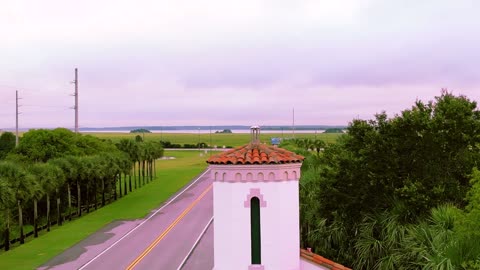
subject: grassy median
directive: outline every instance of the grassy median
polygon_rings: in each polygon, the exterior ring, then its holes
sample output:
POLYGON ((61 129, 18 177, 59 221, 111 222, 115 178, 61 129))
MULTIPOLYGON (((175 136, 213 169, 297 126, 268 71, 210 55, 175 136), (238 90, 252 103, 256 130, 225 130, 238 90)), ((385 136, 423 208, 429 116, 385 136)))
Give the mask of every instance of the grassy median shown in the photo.
POLYGON ((9 251, 0 254, 0 269, 34 269, 108 224, 115 220, 139 219, 146 216, 150 211, 158 206, 204 170, 208 166, 205 162, 208 156, 196 151, 166 151, 165 156, 175 157, 175 159, 157 161, 157 179, 141 188, 135 190, 124 197, 106 206, 70 222, 66 222, 63 226, 53 226, 51 232, 43 233, 36 239, 30 238, 28 242, 9 251))
MULTIPOLYGON (((148 133, 142 134, 120 133, 83 133, 101 138, 113 140, 113 142, 117 142, 124 138, 134 139, 136 135, 144 136, 144 140, 167 141, 176 144, 196 144, 200 142, 207 143, 205 144, 219 147, 228 146, 232 146, 234 147, 249 143, 251 139, 251 135, 248 133, 233 133, 229 134, 215 133, 210 134, 208 133, 199 134, 191 133, 148 133)), ((336 133, 296 133, 294 138, 300 138, 321 139, 328 143, 334 143, 340 134, 336 133)), ((261 141, 269 143, 271 138, 290 138, 293 136, 291 132, 286 133, 263 133, 260 137, 261 141)))

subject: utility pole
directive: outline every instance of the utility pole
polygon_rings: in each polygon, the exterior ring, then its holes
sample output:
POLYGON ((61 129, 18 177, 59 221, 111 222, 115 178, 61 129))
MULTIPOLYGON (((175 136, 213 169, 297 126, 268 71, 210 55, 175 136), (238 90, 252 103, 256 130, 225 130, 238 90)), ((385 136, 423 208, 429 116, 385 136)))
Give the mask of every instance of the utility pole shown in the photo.
POLYGON ((16 90, 16 138, 15 145, 18 146, 19 142, 19 134, 18 127, 19 109, 18 111, 19 105, 18 103, 19 99, 18 94, 18 90, 16 90))
POLYGON ((295 111, 293 107, 293 125, 292 130, 293 138, 295 138, 295 111))
POLYGON ((78 112, 79 114, 78 96, 78 70, 79 69, 75 68, 75 78, 73 82, 75 85, 75 91, 74 95, 75 99, 75 107, 74 105, 75 113, 75 133, 78 133, 79 131, 79 117, 78 112))

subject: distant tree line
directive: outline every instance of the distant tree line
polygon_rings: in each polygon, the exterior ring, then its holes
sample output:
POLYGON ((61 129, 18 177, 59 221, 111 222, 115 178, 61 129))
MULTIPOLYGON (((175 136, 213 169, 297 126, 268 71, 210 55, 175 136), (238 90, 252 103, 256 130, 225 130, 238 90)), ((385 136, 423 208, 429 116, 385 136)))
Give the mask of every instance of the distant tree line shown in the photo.
POLYGON ((131 133, 151 133, 151 132, 150 130, 141 128, 142 129, 134 129, 129 132, 131 133))
POLYGON ((184 148, 188 149, 201 148, 207 148, 208 146, 206 143, 202 142, 195 144, 180 144, 172 143, 169 141, 160 141, 161 146, 166 149, 173 148, 184 148))
POLYGON ((11 244, 18 241, 23 245, 26 235, 38 236, 38 231, 43 228, 49 231, 53 224, 61 226, 63 222, 82 215, 105 205, 152 181, 156 176, 155 160, 163 155, 163 149, 159 142, 137 142, 133 140, 123 139, 117 144, 91 136, 76 134, 67 129, 60 128, 53 130, 38 129, 26 132, 21 139, 19 145, 15 148, 13 134, 5 133, 0 136, 0 227, 3 232, 0 236, 0 246, 9 251, 11 244), (26 227, 31 232, 24 232, 26 227))
POLYGON ((343 129, 339 128, 329 128, 325 130, 324 133, 342 133, 344 132, 343 129))
POLYGON ((341 136, 336 144, 326 144, 320 141, 304 140, 284 141, 282 146, 305 155, 300 183, 301 242, 304 247, 311 247, 316 252, 328 258, 357 269, 480 269, 480 152, 480 113, 475 102, 463 96, 456 96, 445 91, 433 101, 426 103, 418 101, 412 107, 391 118, 381 112, 372 120, 354 119, 347 128, 347 133, 341 136))

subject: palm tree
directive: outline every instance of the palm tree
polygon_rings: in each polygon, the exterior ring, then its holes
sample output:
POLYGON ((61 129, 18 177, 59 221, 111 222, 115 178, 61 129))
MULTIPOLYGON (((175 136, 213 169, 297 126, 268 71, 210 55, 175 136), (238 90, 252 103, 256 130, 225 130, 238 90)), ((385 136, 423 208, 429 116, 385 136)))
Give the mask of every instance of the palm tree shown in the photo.
POLYGON ((40 188, 40 187, 34 179, 32 175, 28 174, 27 171, 18 165, 12 162, 4 162, 0 164, 0 176, 7 179, 11 187, 14 191, 14 196, 17 203, 19 216, 20 240, 20 244, 24 244, 24 239, 25 237, 23 229, 23 204, 31 198, 40 188))
POLYGON ((105 162, 105 158, 102 155, 92 156, 92 161, 94 165, 91 170, 91 177, 93 182, 94 192, 94 202, 95 206, 94 207, 96 211, 98 206, 97 200, 98 188, 99 181, 101 181, 102 197, 102 207, 104 204, 104 195, 105 191, 104 184, 104 171, 106 166, 105 162))
POLYGON ((401 247, 404 241, 408 230, 407 226, 403 225, 398 221, 399 217, 389 212, 385 212, 372 216, 367 216, 359 227, 359 233, 355 243, 355 248, 357 257, 355 267, 357 269, 377 269, 394 270, 406 265, 403 255, 396 250, 401 250, 406 251, 401 247))
MULTIPOLYGON (((46 191, 46 190, 42 188, 37 190, 32 194, 34 206, 34 217, 33 221, 34 223, 33 227, 34 231, 34 238, 38 238, 38 200, 40 200, 44 195, 46 191)), ((34 181, 36 181, 41 187, 43 183, 45 176, 45 172, 43 166, 39 163, 34 163, 29 169, 30 174, 34 177, 34 181)), ((48 222, 48 209, 47 211, 47 224, 48 222)), ((48 206, 48 201, 47 204, 48 206)))
POLYGON ((37 223, 37 201, 44 195, 46 195, 46 202, 47 206, 46 210, 47 224, 47 231, 50 231, 51 224, 50 211, 50 195, 55 192, 57 197, 57 223, 59 223, 59 196, 58 192, 59 186, 63 185, 63 174, 61 170, 56 166, 50 163, 35 163, 30 167, 30 171, 35 177, 38 182, 42 188, 42 192, 37 193, 34 197, 34 233, 36 238, 38 236, 37 223))
MULTIPOLYGON (((129 171, 127 172, 129 176, 129 190, 131 193, 132 189, 132 182, 131 171, 133 166, 133 173, 135 176, 135 171, 136 151, 136 143, 133 141, 129 139, 122 139, 118 144, 116 144, 117 148, 123 152, 127 155, 130 161, 129 163, 130 163, 129 171)), ((125 193, 126 195, 127 191, 125 188, 125 193)), ((136 182, 135 184, 135 189, 136 187, 136 182)))
POLYGON ((475 261, 480 262, 480 245, 478 238, 466 238, 456 232, 455 227, 461 217, 460 210, 451 205, 442 205, 431 210, 430 220, 411 227, 405 242, 405 249, 414 260, 415 265, 421 265, 423 269, 478 269, 478 264, 476 268, 464 267, 463 264, 469 261, 475 261))
POLYGON ((14 191, 9 184, 8 179, 5 177, 0 177, 0 210, 5 212, 5 217, 6 221, 4 235, 4 247, 5 251, 8 251, 10 247, 10 238, 9 240, 10 232, 10 209, 14 203, 15 202, 14 197, 14 191))
POLYGON ((94 171, 95 166, 94 162, 93 157, 89 156, 85 157, 81 157, 80 160, 81 167, 80 165, 79 175, 81 183, 85 186, 86 204, 87 209, 86 210, 88 214, 90 211, 90 189, 91 185, 95 183, 92 178, 94 171))
MULTIPOLYGON (((130 158, 125 154, 121 154, 123 155, 119 155, 118 165, 120 170, 120 178, 122 173, 123 173, 124 177, 124 195, 126 195, 128 194, 127 183, 127 174, 129 174, 131 170, 132 166, 132 163, 130 158)), ((130 191, 131 189, 131 177, 130 179, 130 191)))
POLYGON ((320 155, 320 151, 321 151, 326 147, 326 143, 322 140, 317 139, 313 141, 312 142, 311 146, 316 150, 317 154, 318 157, 320 155))
POLYGON ((135 188, 140 187, 141 185, 141 170, 140 166, 141 162, 141 143, 137 142, 136 141, 132 150, 133 155, 134 159, 134 174, 136 179, 135 180, 135 188), (138 164, 137 168, 137 172, 139 173, 135 173, 135 164, 138 164))
POLYGON ((154 174, 156 178, 156 160, 164 156, 164 150, 161 143, 156 143, 155 145, 155 149, 154 154, 155 152, 154 169, 154 174))
MULTIPOLYGON (((109 154, 106 154, 102 155, 105 161, 104 176, 104 180, 108 181, 107 182, 106 184, 104 181, 103 185, 108 184, 113 190, 115 200, 116 198, 116 176, 119 172, 119 168, 117 158, 115 154, 107 153, 109 154)), ((111 199, 111 191, 110 193, 110 201, 111 199)))
MULTIPOLYGON (((49 165, 52 178, 51 180, 55 190, 56 201, 57 217, 57 225, 60 226, 62 225, 62 216, 60 208, 61 203, 60 194, 60 188, 64 185, 65 181, 65 175, 61 169, 61 168, 51 163, 46 163, 49 165)), ((46 229, 49 230, 49 228, 46 229)))
MULTIPOLYGON (((67 216, 68 214, 68 219, 71 220, 71 209, 72 205, 71 192, 71 188, 74 183, 75 183, 75 179, 77 176, 77 167, 72 164, 72 160, 68 158, 59 158, 49 161, 50 163, 55 165, 60 168, 63 173, 64 180, 67 184, 67 189, 68 207, 67 216)), ((57 206, 58 216, 60 216, 60 214, 59 207, 57 206)), ((58 205, 59 199, 59 198, 57 198, 57 203, 58 205)))
POLYGON ((149 181, 153 180, 152 173, 152 169, 153 169, 152 165, 154 157, 153 149, 154 147, 153 142, 149 141, 145 143, 144 144, 144 158, 145 162, 144 166, 146 166, 146 168, 147 174, 146 172, 147 177, 147 181, 149 181))
POLYGON ((142 185, 145 185, 145 154, 146 156, 145 149, 145 144, 140 142, 136 145, 138 145, 138 152, 139 170, 139 178, 141 178, 141 181, 142 185), (140 173, 141 171, 141 175, 140 177, 140 173), (140 168, 141 166, 141 170, 140 168))
POLYGON ((81 162, 79 157, 71 156, 67 156, 66 158, 69 163, 71 167, 69 172, 73 172, 76 174, 71 174, 68 176, 72 177, 72 183, 75 183, 77 188, 77 213, 79 217, 80 217, 82 213, 81 208, 81 177, 80 179, 81 171, 81 162))

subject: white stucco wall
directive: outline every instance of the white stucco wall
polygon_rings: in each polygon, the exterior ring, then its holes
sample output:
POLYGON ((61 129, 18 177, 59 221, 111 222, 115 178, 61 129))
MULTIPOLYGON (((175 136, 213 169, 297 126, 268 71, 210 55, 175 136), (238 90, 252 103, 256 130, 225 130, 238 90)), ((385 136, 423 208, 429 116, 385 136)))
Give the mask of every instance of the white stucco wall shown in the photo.
POLYGON ((251 262, 250 231, 250 208, 243 205, 252 189, 259 189, 267 206, 261 208, 261 260, 265 270, 300 270, 299 214, 299 206, 298 183, 300 164, 286 164, 284 165, 273 165, 259 166, 255 171, 254 166, 236 165, 215 166, 212 170, 212 176, 227 173, 231 176, 225 182, 215 181, 213 186, 214 198, 214 270, 248 270, 251 262), (256 179, 260 172, 267 177, 272 171, 276 178, 268 182, 258 181, 256 179), (282 179, 286 169, 295 170, 296 179, 282 179), (235 170, 239 170, 246 181, 248 173, 253 173, 249 182, 234 181, 238 176, 235 170))
POLYGON ((303 270, 329 270, 329 268, 324 267, 311 262, 303 258, 301 258, 300 265, 301 265, 300 269, 303 270))

